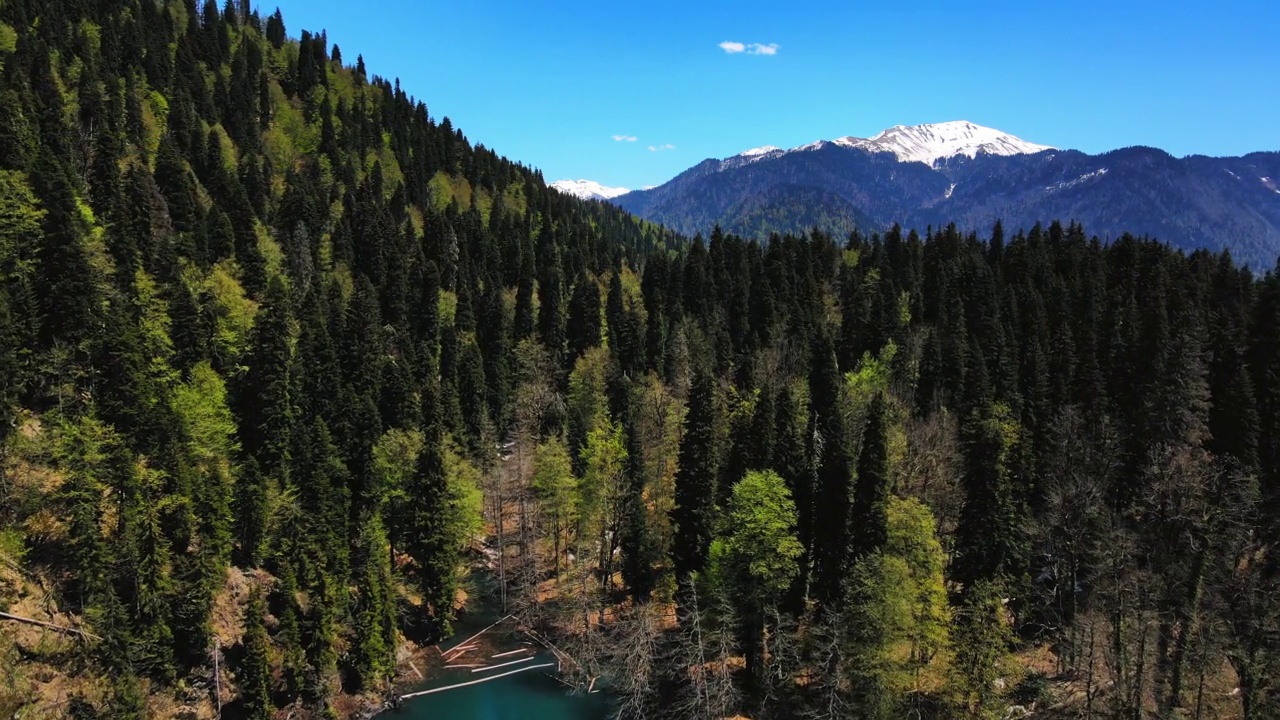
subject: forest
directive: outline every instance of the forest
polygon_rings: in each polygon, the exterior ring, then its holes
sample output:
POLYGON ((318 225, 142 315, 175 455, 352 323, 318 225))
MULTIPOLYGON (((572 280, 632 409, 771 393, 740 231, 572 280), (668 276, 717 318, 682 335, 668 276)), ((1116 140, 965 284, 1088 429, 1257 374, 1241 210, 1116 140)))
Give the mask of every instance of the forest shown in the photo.
POLYGON ((946 228, 744 239, 713 230, 689 240, 605 205, 549 191, 539 173, 471 142, 449 122, 315 33, 289 34, 283 17, 227 0, 0 0, 0 716, 100 718, 356 716, 392 692, 402 655, 448 639, 483 573, 493 573, 505 608, 576 658, 567 683, 604 679, 621 718, 1277 718, 1280 700, 1280 275, 1129 235, 1105 245, 1072 221, 977 237, 946 228))

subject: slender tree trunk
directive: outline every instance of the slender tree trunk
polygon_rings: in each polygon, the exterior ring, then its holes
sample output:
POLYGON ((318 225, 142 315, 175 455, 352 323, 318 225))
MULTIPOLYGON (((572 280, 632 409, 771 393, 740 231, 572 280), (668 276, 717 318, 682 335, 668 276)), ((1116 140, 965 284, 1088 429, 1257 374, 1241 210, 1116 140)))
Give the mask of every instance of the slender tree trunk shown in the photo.
POLYGON ((1140 632, 1135 670, 1133 682, 1132 707, 1131 709, 1133 720, 1141 720, 1145 686, 1146 670, 1146 662, 1148 651, 1147 646, 1149 631, 1149 622, 1144 619, 1145 612, 1138 612, 1140 632))
POLYGON ((1192 580, 1185 605, 1179 612, 1180 632, 1175 641, 1173 649, 1168 711, 1181 706, 1181 697, 1187 650, 1189 639, 1198 636, 1200 628, 1200 618, 1199 607, 1203 593, 1204 573, 1206 562, 1206 552, 1198 552, 1194 565, 1192 580))

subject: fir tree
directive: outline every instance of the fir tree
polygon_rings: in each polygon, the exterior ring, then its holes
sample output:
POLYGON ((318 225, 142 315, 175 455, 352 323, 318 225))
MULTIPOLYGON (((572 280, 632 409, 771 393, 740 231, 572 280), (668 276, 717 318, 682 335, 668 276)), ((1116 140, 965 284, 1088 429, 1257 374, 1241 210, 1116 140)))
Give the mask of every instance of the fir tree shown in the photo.
POLYGON ((266 608, 261 589, 255 588, 252 592, 245 612, 244 657, 238 676, 238 683, 245 717, 255 720, 265 720, 271 717, 274 711, 270 693, 271 675, 269 653, 269 640, 264 621, 266 608))
POLYGON ((888 410, 883 395, 877 394, 872 400, 868 412, 857 468, 857 477, 851 514, 850 555, 855 560, 881 547, 887 539, 887 502, 891 492, 888 463, 887 414, 888 410))
POLYGON ((676 530, 672 553, 673 568, 678 582, 687 585, 692 575, 703 570, 713 534, 715 512, 716 482, 718 474, 718 455, 716 451, 715 430, 718 416, 713 381, 707 374, 699 374, 695 379, 691 393, 675 483, 675 507, 671 515, 676 530))

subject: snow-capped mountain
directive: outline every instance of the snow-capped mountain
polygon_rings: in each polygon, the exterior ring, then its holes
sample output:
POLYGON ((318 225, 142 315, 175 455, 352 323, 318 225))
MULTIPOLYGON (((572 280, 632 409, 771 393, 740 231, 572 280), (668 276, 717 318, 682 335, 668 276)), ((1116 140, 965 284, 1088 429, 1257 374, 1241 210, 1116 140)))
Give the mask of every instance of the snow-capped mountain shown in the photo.
POLYGON ((997 218, 1008 228, 1030 228, 1038 222, 1076 221, 1106 240, 1127 232, 1152 236, 1182 248, 1231 249, 1234 258, 1262 269, 1274 266, 1280 245, 1280 152, 1260 152, 1237 158, 1175 157, 1155 148, 1135 147, 1094 155, 1028 142, 1013 135, 965 121, 890 128, 869 138, 844 137, 785 150, 766 145, 725 159, 707 159, 658 187, 629 193, 612 200, 624 209, 690 236, 720 226, 724 231, 766 239, 773 232, 802 232, 817 227, 839 236, 852 230, 881 231, 896 223, 921 230, 954 222, 964 231, 988 232, 997 218))
POLYGON ((791 152, 801 152, 817 150, 830 145, 861 149, 877 153, 891 153, 901 162, 920 162, 932 167, 939 162, 962 156, 972 159, 980 154, 1002 156, 1032 154, 1056 148, 1029 142, 1002 131, 961 120, 948 122, 910 126, 897 125, 868 138, 848 136, 832 140, 822 140, 785 151, 771 145, 746 151, 722 162, 727 168, 791 152))
POLYGON ((1029 142, 1012 135, 966 121, 949 122, 911 126, 895 126, 867 139, 847 137, 836 140, 837 144, 862 148, 876 152, 889 152, 894 154, 900 162, 921 162, 931 166, 940 161, 963 155, 971 159, 980 154, 1003 156, 1032 154, 1056 148, 1029 142))
POLYGON ((609 200, 631 192, 626 188, 616 188, 604 186, 597 182, 586 180, 561 180, 550 183, 550 187, 562 193, 570 195, 586 200, 609 200))

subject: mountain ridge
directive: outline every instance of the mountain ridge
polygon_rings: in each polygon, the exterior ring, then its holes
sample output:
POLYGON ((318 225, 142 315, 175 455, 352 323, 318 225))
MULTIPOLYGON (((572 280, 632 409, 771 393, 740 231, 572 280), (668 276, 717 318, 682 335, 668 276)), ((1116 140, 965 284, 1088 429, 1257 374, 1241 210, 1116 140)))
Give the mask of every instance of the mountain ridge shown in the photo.
POLYGON ((994 129, 960 122, 888 129, 871 138, 822 141, 786 150, 766 146, 724 159, 706 159, 655 188, 628 193, 611 200, 621 208, 690 236, 713 228, 761 238, 773 232, 795 232, 817 227, 831 232, 882 231, 896 224, 922 229, 954 222, 965 231, 986 231, 998 219, 1008 226, 1025 228, 1057 219, 1079 221, 1106 240, 1128 233, 1153 237, 1184 249, 1229 250, 1256 268, 1271 268, 1280 251, 1280 152, 1255 152, 1239 157, 1179 156, 1155 147, 1133 146, 1096 154, 1035 144, 994 129), (758 209, 771 208, 763 222, 758 209))

